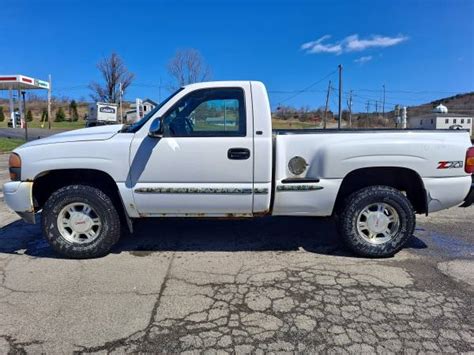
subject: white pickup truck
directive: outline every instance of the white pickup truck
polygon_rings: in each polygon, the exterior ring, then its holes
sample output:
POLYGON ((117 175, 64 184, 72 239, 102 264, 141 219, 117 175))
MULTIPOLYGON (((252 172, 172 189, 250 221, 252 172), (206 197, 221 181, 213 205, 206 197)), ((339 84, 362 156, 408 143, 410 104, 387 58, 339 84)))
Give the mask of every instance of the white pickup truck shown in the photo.
POLYGON ((400 250, 415 230, 415 213, 429 213, 461 204, 470 205, 473 199, 472 174, 474 170, 474 152, 468 133, 463 131, 344 130, 272 131, 271 112, 266 90, 262 83, 253 81, 230 81, 192 84, 181 88, 136 124, 93 127, 62 133, 24 144, 11 154, 9 164, 11 179, 3 188, 5 202, 26 221, 35 223, 35 212, 42 212, 42 226, 45 238, 56 251, 65 256, 75 258, 97 257, 107 254, 120 237, 121 228, 133 230, 133 219, 145 217, 194 217, 337 216, 341 234, 349 247, 358 255, 378 257, 390 256, 400 250))

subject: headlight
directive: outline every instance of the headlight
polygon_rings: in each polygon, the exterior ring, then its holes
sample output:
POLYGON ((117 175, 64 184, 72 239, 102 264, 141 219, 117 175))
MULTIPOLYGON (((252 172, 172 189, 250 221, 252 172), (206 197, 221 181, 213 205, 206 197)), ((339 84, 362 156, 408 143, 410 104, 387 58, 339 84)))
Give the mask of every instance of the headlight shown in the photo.
POLYGON ((9 159, 9 167, 10 179, 13 181, 17 181, 21 180, 21 159, 19 155, 15 153, 11 153, 9 159))

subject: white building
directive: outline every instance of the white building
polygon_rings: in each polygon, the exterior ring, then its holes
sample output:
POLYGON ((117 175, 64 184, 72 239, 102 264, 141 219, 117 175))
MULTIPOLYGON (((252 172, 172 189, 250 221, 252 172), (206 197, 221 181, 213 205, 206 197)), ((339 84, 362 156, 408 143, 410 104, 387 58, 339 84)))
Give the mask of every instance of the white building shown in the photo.
POLYGON ((448 113, 447 107, 441 104, 434 109, 432 113, 424 115, 408 118, 408 128, 419 129, 464 129, 469 131, 471 136, 473 133, 473 127, 474 121, 473 116, 470 116, 452 113, 448 113))
POLYGON ((126 112, 125 117, 127 123, 132 123, 136 121, 137 121, 137 117, 141 117, 140 118, 144 116, 154 109, 157 105, 157 103, 150 99, 147 99, 143 100, 137 99, 137 103, 133 104, 131 104, 130 108, 131 109, 126 112), (137 116, 137 112, 138 110, 138 114, 137 116))

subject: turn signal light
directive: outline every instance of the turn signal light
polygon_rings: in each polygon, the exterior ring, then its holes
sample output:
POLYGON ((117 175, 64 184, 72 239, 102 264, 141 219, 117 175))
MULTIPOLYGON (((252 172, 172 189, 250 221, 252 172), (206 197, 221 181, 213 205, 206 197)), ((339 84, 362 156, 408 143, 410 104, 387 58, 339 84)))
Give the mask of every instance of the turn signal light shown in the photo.
POLYGON ((15 153, 11 153, 9 159, 9 167, 10 179, 13 181, 17 181, 21 179, 21 159, 19 155, 15 153))
POLYGON ((474 147, 469 147, 466 154, 465 169, 466 173, 470 174, 474 174, 474 147))

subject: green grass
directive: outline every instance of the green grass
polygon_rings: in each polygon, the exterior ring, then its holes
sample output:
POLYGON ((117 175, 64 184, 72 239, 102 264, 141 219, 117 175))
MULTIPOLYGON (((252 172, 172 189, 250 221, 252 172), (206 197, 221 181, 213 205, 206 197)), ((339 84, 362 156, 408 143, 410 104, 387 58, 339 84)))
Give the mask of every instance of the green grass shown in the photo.
POLYGON ((310 122, 302 122, 298 120, 288 120, 272 119, 272 125, 273 129, 302 129, 319 128, 319 126, 314 123, 310 122))
POLYGON ((16 148, 17 147, 25 143, 26 142, 22 139, 8 138, 1 137, 3 138, 0 138, 0 152, 5 153, 5 152, 9 152, 16 148))

